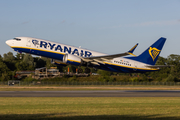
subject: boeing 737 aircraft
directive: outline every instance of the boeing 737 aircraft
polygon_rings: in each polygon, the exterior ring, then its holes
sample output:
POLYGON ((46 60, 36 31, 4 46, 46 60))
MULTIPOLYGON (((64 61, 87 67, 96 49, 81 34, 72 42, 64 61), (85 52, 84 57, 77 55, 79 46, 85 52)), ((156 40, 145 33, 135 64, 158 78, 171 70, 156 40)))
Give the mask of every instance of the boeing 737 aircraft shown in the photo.
POLYGON ((135 55, 130 57, 126 55, 133 55, 133 51, 134 51, 138 44, 137 44, 131 49, 127 52, 118 54, 110 55, 105 54, 89 50, 76 47, 58 43, 53 42, 41 39, 34 38, 28 37, 16 37, 16 38, 9 40, 6 41, 7 46, 8 45, 16 51, 21 53, 22 52, 46 57, 51 58, 53 63, 62 65, 67 64, 77 65, 78 66, 83 65, 89 67, 93 67, 99 69, 101 69, 114 72, 133 73, 141 73, 145 72, 156 71, 160 69, 160 67, 167 67, 165 66, 159 65, 155 65, 155 64, 162 49, 166 40, 167 39, 162 37, 159 39, 146 50, 141 54, 139 56, 135 56, 135 55))

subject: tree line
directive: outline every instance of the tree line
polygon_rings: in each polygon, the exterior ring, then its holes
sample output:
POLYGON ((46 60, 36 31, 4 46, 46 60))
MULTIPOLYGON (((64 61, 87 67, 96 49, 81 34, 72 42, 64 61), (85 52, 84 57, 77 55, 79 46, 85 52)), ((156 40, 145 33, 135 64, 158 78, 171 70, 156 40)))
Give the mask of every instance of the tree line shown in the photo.
MULTIPOLYGON (((98 77, 91 76, 87 78, 78 78, 74 76, 70 78, 66 79, 62 78, 63 79, 58 78, 52 79, 55 80, 69 80, 74 81, 78 80, 105 81, 105 82, 112 81, 112 82, 117 81, 158 81, 171 82, 169 81, 179 82, 180 80, 180 55, 170 54, 167 58, 161 57, 158 58, 156 65, 175 65, 172 67, 167 67, 161 68, 161 71, 142 73, 131 73, 133 74, 125 73, 118 73, 101 70, 98 69, 98 70, 91 68, 91 72, 94 73, 99 73, 98 77)), ((18 53, 14 56, 12 52, 8 52, 8 53, 3 54, 3 56, 0 55, 0 81, 6 81, 11 79, 15 76, 15 72, 18 71, 31 71, 35 70, 35 68, 47 67, 48 68, 53 67, 57 67, 61 73, 67 71, 68 66, 69 67, 71 72, 76 72, 76 68, 78 68, 78 66, 69 65, 67 66, 62 66, 56 65, 51 63, 51 59, 50 58, 33 56, 30 54, 23 54, 25 53, 20 54, 18 53)), ((85 66, 80 68, 85 69, 85 66)))

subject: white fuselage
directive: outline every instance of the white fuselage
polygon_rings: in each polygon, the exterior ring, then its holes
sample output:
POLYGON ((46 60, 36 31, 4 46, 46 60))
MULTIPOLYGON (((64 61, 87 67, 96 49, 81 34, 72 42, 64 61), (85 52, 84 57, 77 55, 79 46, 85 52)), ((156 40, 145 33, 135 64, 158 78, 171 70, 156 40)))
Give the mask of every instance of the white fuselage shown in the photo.
MULTIPOLYGON (((58 43, 45 40, 41 39, 34 38, 28 37, 17 37, 17 38, 6 41, 6 45, 7 44, 16 51, 19 52, 23 52, 41 56, 48 57, 53 59, 62 60, 65 55, 70 55, 68 54, 75 56, 76 59, 73 61, 78 61, 77 59, 95 56, 103 56, 108 54, 105 54, 93 51, 68 45, 58 43)), ((136 72, 136 71, 140 70, 140 72, 147 71, 158 70, 146 67, 147 64, 133 60, 122 57, 117 57, 119 58, 115 58, 109 61, 103 61, 104 64, 100 67, 100 69, 102 68, 103 69, 116 72, 128 72, 129 70, 132 71, 136 72)), ((70 58, 67 59, 70 60, 70 58)), ((70 57, 73 58, 75 57, 70 57)))

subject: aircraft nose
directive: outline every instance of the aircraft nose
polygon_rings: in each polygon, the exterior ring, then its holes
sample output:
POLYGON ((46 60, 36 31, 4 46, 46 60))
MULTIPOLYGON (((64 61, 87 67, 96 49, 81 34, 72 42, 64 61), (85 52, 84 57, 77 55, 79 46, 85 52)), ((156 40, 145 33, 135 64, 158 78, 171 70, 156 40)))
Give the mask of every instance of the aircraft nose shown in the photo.
POLYGON ((9 47, 11 44, 11 40, 7 40, 6 43, 9 47))

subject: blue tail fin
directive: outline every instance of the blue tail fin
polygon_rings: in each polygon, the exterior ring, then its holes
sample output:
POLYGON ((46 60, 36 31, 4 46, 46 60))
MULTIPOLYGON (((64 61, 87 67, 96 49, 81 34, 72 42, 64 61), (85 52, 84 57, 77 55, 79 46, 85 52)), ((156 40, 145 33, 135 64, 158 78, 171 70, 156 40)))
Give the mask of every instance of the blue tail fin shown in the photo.
POLYGON ((128 57, 130 59, 131 59, 141 62, 152 65, 156 65, 155 64, 158 58, 163 47, 166 40, 167 39, 162 37, 159 39, 146 50, 140 55, 136 57, 130 57, 132 58, 128 57))

